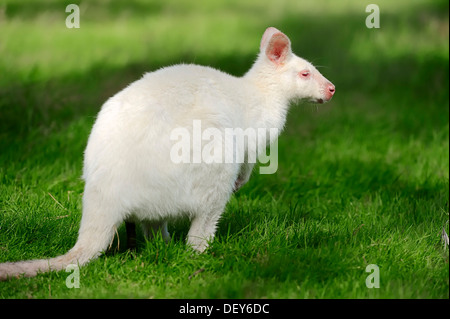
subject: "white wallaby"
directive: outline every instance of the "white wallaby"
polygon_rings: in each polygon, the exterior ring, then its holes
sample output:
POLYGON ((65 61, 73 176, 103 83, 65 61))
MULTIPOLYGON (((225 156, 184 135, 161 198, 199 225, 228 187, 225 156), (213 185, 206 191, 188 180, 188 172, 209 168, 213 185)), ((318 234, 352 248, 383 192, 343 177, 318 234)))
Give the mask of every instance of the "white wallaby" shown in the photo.
MULTIPOLYGON (((198 252, 204 251, 214 236, 217 223, 232 193, 248 181, 253 168, 253 163, 174 163, 170 157, 172 142, 169 137, 173 128, 182 127, 192 130, 193 120, 202 120, 202 127, 225 128, 277 128, 279 133, 284 126, 289 105, 292 100, 304 99, 317 103, 329 102, 335 91, 334 85, 321 75, 312 64, 292 53, 289 37, 271 26, 265 32, 261 40, 259 56, 250 70, 243 77, 235 77, 209 67, 194 65, 176 65, 148 73, 108 100, 99 113, 90 135, 85 153, 83 176, 85 183, 83 199, 83 210, 78 239, 74 247, 66 254, 55 258, 4 263, 0 264, 0 279, 21 276, 33 276, 41 272, 60 270, 71 264, 84 265, 107 249, 114 236, 115 231, 123 221, 137 221, 143 223, 144 231, 161 230, 164 239, 169 239, 166 220, 186 216, 192 221, 187 238, 188 244, 198 252)), ((271 143, 277 136, 266 142, 271 143)))

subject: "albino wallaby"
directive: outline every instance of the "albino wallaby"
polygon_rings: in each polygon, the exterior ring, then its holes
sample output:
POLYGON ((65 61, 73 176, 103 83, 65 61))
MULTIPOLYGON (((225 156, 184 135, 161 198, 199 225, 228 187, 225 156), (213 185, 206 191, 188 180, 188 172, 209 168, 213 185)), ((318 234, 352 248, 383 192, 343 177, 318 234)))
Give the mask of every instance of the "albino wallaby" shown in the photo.
MULTIPOLYGON (((226 128, 277 128, 279 133, 284 126, 289 105, 292 100, 306 99, 316 103, 328 102, 335 93, 335 86, 320 74, 312 64, 292 53, 289 37, 271 26, 265 31, 260 44, 260 52, 251 69, 242 77, 235 77, 209 67, 194 65, 176 65, 148 73, 108 100, 99 113, 90 135, 85 153, 83 175, 85 181, 82 218, 77 242, 73 248, 64 255, 48 259, 1 263, 0 268, 0 280, 21 275, 33 276, 40 272, 60 270, 71 264, 84 265, 104 252, 114 237, 115 229, 124 221, 141 223, 146 234, 153 230, 161 231, 164 239, 169 240, 166 220, 186 216, 192 221, 186 242, 196 251, 203 252, 214 237, 217 223, 232 193, 248 181, 253 168, 253 163, 174 163, 170 156, 172 143, 170 136, 173 128, 182 127, 191 132, 194 120, 201 120, 203 126, 222 130, 226 128)), ((260 148, 264 148, 278 137, 273 136, 260 148)))

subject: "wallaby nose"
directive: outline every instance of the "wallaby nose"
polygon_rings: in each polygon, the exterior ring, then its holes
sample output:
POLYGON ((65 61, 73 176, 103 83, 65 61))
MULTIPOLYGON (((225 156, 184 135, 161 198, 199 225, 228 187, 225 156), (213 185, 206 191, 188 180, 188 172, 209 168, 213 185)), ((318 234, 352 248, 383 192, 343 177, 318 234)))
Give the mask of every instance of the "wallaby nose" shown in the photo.
POLYGON ((327 86, 326 84, 326 89, 325 93, 326 101, 329 101, 333 96, 335 92, 335 86, 330 82, 328 82, 327 86))
POLYGON ((328 86, 328 91, 330 92, 331 96, 334 95, 335 91, 335 87, 334 85, 330 83, 328 86))

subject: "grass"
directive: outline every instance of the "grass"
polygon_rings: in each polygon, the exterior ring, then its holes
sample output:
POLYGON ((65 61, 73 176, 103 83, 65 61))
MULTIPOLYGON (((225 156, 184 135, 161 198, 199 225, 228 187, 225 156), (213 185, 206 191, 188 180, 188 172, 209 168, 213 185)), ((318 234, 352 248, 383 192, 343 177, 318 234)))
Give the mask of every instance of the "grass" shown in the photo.
POLYGON ((167 65, 185 62, 210 65, 236 75, 244 74, 255 58, 262 33, 268 25, 276 26, 290 36, 294 52, 320 66, 319 70, 336 85, 337 92, 331 103, 319 107, 306 104, 292 106, 285 130, 279 139, 278 170, 274 175, 254 175, 248 184, 232 197, 220 222, 216 239, 206 254, 192 255, 184 245, 189 223, 184 219, 169 226, 173 239, 167 246, 161 238, 146 242, 139 233, 137 252, 126 251, 124 226, 119 229, 120 246, 117 240, 105 255, 80 270, 80 289, 67 289, 65 272, 42 274, 35 278, 0 282, 0 298, 449 298, 449 255, 440 238, 443 226, 448 234, 449 160, 449 84, 448 1, 377 1, 381 14, 381 29, 367 29, 364 23, 367 13, 360 1, 293 1, 264 3, 260 1, 159 1, 149 5, 142 1, 99 1, 94 4, 81 2, 81 29, 65 29, 65 4, 58 1, 7 1, 0 6, 0 262, 56 256, 65 252, 75 244, 80 217, 83 183, 80 179, 83 153, 96 113, 107 98, 146 72, 167 65), (380 270, 380 288, 368 289, 365 284, 368 264, 377 264, 380 270))

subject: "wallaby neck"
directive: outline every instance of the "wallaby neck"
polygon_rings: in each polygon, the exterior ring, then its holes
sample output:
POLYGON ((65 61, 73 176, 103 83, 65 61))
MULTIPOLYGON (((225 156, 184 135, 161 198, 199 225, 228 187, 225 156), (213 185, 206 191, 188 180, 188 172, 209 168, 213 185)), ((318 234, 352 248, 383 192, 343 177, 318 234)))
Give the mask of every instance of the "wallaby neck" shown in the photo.
POLYGON ((285 124, 290 101, 285 92, 279 87, 278 74, 274 68, 268 65, 260 56, 252 67, 242 78, 246 85, 250 90, 249 102, 247 108, 247 124, 249 127, 270 129, 277 128, 280 133, 285 124))

